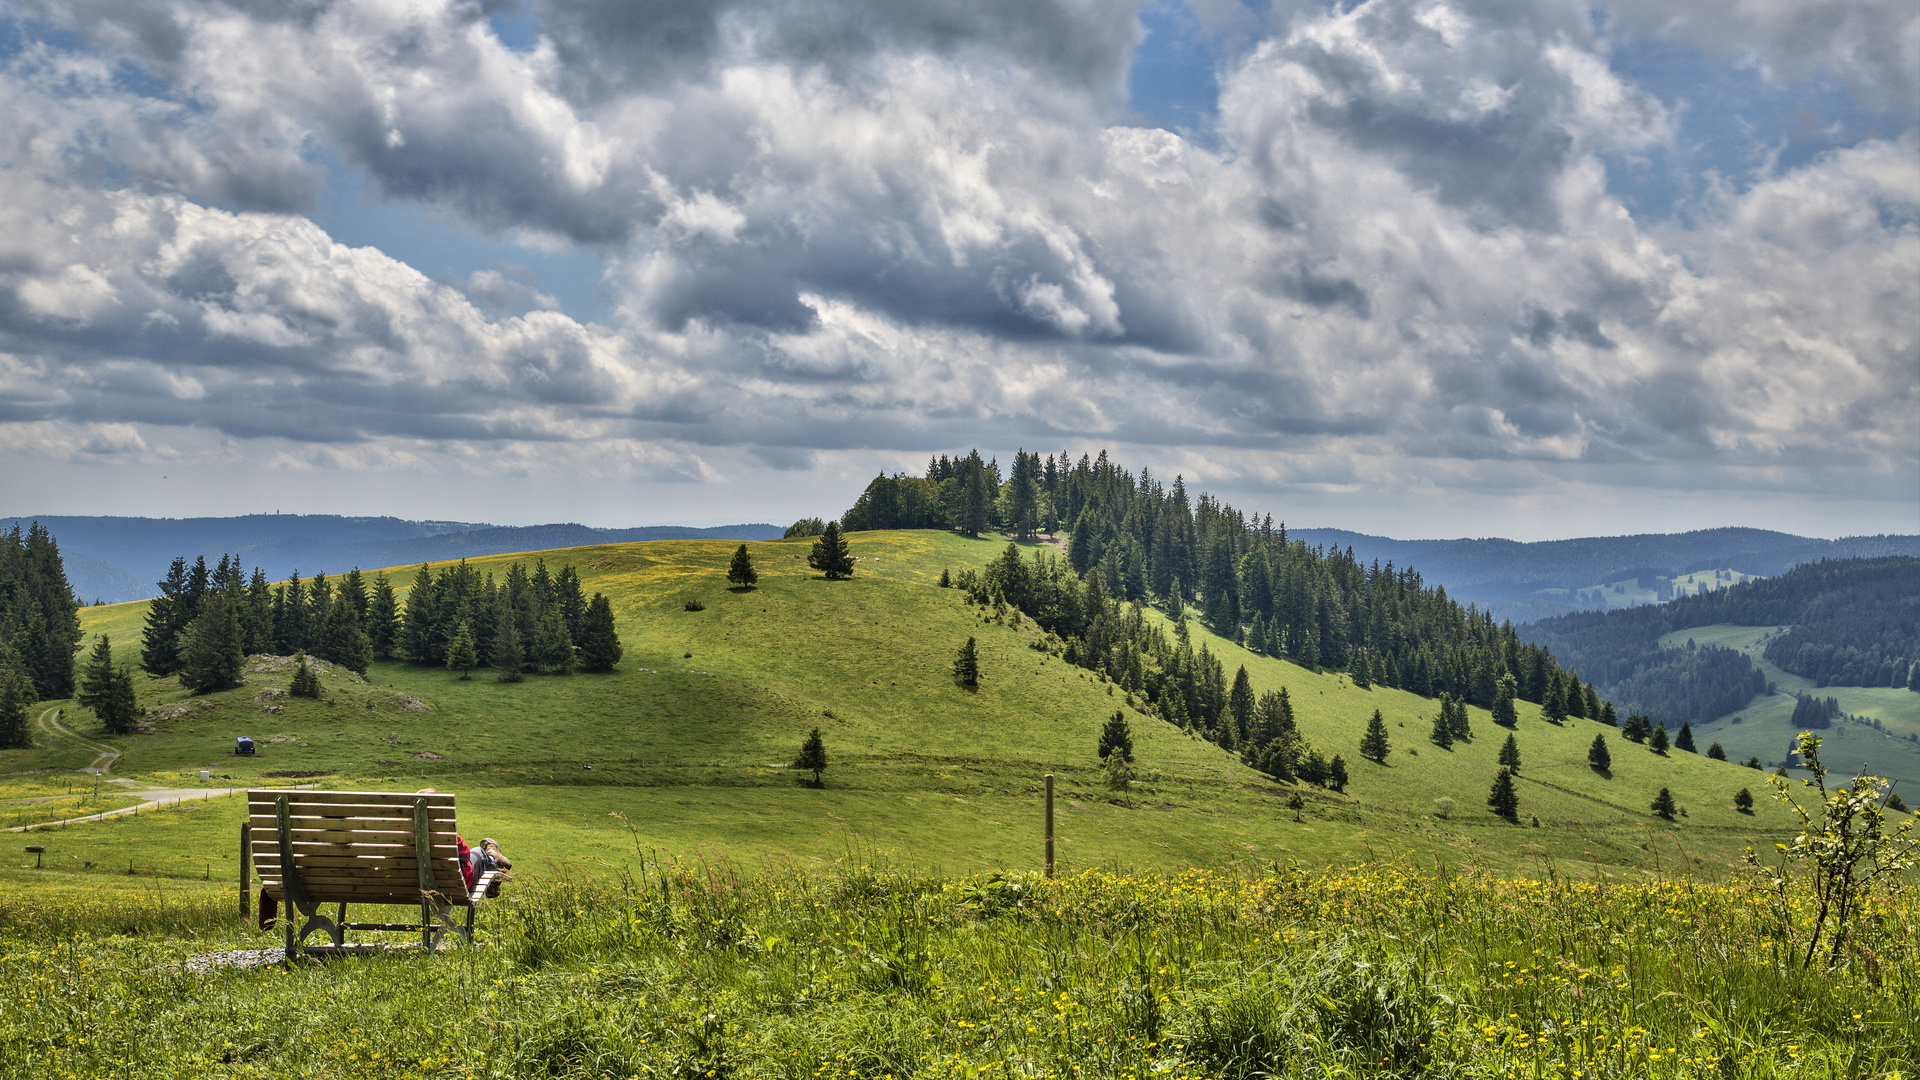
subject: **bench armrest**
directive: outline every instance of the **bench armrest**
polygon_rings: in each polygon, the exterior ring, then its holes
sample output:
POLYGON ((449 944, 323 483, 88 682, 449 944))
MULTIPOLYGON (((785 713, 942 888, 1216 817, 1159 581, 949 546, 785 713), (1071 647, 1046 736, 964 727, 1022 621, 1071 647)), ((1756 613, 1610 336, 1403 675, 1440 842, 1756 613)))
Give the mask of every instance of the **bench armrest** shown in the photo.
POLYGON ((485 899, 488 889, 501 875, 500 870, 482 872, 476 877, 474 885, 469 894, 468 901, 469 906, 476 906, 485 899))

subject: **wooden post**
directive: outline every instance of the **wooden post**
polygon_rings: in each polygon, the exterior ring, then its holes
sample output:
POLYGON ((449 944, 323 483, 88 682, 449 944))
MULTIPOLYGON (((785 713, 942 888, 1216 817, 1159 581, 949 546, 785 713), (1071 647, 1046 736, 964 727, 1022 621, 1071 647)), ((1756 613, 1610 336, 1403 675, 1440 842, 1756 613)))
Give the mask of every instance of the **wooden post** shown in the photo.
POLYGON ((1054 774, 1045 774, 1044 780, 1045 792, 1045 828, 1044 869, 1045 877, 1051 881, 1055 875, 1054 824, 1054 774))
POLYGON ((251 822, 242 822, 240 826, 239 893, 239 912, 243 921, 250 915, 251 870, 251 822))

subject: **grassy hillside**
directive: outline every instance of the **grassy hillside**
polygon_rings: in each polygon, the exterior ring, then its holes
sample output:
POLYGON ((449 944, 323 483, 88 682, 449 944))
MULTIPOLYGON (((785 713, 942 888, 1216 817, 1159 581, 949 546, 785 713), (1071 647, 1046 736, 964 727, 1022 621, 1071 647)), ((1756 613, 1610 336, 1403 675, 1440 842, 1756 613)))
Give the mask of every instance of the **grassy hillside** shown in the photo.
POLYGON ((1870 759, 1873 773, 1890 777, 1910 804, 1920 795, 1920 695, 1904 688, 1831 686, 1818 687, 1811 681, 1785 671, 1763 659, 1763 651, 1770 637, 1786 628, 1716 625, 1673 632, 1659 639, 1663 647, 1683 647, 1690 638, 1698 645, 1715 644, 1745 652, 1777 690, 1774 694, 1753 699, 1746 707, 1694 727, 1702 748, 1717 740, 1736 761, 1755 755, 1770 764, 1784 759, 1797 733, 1791 722, 1796 693, 1835 698, 1844 713, 1880 721, 1880 727, 1837 719, 1831 728, 1818 732, 1825 741, 1824 757, 1833 771, 1850 773, 1870 759))
MULTIPOLYGON (((1587 745, 1602 726, 1578 720, 1558 728, 1521 703, 1520 826, 1506 824, 1484 807, 1504 731, 1473 710, 1474 741, 1443 751, 1426 740, 1436 702, 1253 655, 1196 629, 1232 672, 1245 663, 1256 691, 1288 687, 1305 736, 1348 761, 1353 778, 1345 795, 1313 791, 1302 823, 1283 807, 1287 793, 1212 745, 1131 711, 1140 781, 1126 798, 1105 789, 1093 750, 1102 721, 1126 703, 1124 691, 1032 647, 1034 628, 990 623, 955 590, 936 587, 941 569, 982 565, 1006 544, 930 531, 855 534, 856 577, 831 583, 805 569, 806 541, 749 544, 763 577, 757 590, 730 590, 724 577, 733 543, 675 540, 541 552, 550 566, 573 562, 589 592, 606 592, 618 613, 627 655, 616 674, 532 677, 517 686, 396 663, 375 664, 367 679, 325 672, 326 701, 257 700, 289 679, 284 663, 250 662, 247 687, 194 699, 172 679, 139 681, 156 730, 116 741, 112 774, 162 784, 194 783, 203 768, 231 787, 295 782, 304 773, 328 787, 455 790, 465 833, 496 836, 522 865, 596 866, 644 849, 722 855, 751 864, 879 853, 906 865, 957 872, 1038 865, 1041 775, 1058 774, 1060 855, 1065 867, 1171 868, 1294 859, 1315 863, 1394 857, 1511 872, 1610 876, 1656 870, 1720 873, 1749 842, 1768 848, 1787 818, 1765 797, 1750 817, 1730 807, 1742 786, 1764 797, 1758 773, 1682 753, 1663 758, 1612 735, 1613 772, 1603 777, 1586 766, 1587 745), (802 786, 787 765, 811 727, 820 726, 831 758, 824 791, 802 786), (955 688, 947 672, 955 650, 969 634, 979 639, 984 680, 978 694, 955 688), (1385 765, 1360 759, 1359 739, 1374 708, 1385 717, 1394 748, 1385 765), (1669 786, 1685 815, 1669 825, 1647 809, 1658 787, 1669 786), (235 735, 261 741, 256 759, 230 756, 235 735)), ((50 867, 94 874, 126 871, 218 880, 231 872, 240 802, 215 800, 45 834, 50 867)), ((45 725, 38 750, 0 752, 0 781, 0 799, 23 798, 95 759, 96 751, 45 725)), ((84 610, 86 633, 111 632, 120 657, 132 660, 145 603, 84 610)), ((100 743, 90 713, 68 706, 65 727, 100 743)), ((528 554, 474 560, 497 571, 528 554)))

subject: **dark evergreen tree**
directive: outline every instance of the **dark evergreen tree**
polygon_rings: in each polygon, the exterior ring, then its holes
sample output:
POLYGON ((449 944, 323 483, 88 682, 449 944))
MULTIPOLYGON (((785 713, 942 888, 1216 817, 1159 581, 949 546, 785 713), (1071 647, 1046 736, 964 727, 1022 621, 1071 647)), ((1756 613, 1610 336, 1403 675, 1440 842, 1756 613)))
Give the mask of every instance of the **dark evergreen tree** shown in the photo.
POLYGON ((321 696, 321 685, 316 672, 308 662, 306 654, 296 654, 296 665, 290 683, 288 692, 290 696, 318 700, 321 696))
POLYGON ((953 676, 957 685, 972 690, 978 689, 980 676, 976 644, 975 640, 971 635, 959 649, 952 667, 953 676))
POLYGON ((1331 779, 1331 766, 1322 752, 1317 749, 1311 749, 1306 752, 1299 764, 1297 772, 1300 779, 1317 786, 1325 787, 1331 779))
POLYGON ((1589 748, 1588 759, 1590 765, 1594 770, 1604 773, 1610 772, 1611 759, 1609 750, 1603 734, 1596 734, 1589 748))
POLYGON ((1754 798, 1749 789, 1743 787, 1735 796, 1733 801, 1736 809, 1740 812, 1746 814, 1751 814, 1754 802, 1754 798))
POLYGON ((1133 761, 1133 744, 1129 725, 1122 710, 1116 710, 1106 722, 1101 733, 1097 747, 1098 756, 1104 761, 1111 754, 1117 752, 1129 763, 1133 761))
POLYGON ((943 588, 950 588, 952 584, 951 576, 948 569, 943 567, 938 583, 938 587, 943 588))
POLYGON ((1520 757, 1516 736, 1510 732, 1498 755, 1498 763, 1515 774, 1519 773, 1521 768, 1520 757))
POLYGON ((1377 708, 1373 713, 1359 747, 1363 756, 1384 764, 1390 750, 1388 735, 1381 712, 1377 708))
POLYGON ((1443 709, 1436 712, 1430 733, 1430 740, 1437 746, 1443 749, 1449 749, 1453 743, 1453 727, 1452 718, 1448 709, 1443 709))
POLYGON ((1601 702, 1594 684, 1588 683, 1584 689, 1585 708, 1582 715, 1587 718, 1602 722, 1611 723, 1612 712, 1610 704, 1601 702))
POLYGON ((1690 722, 1683 722, 1681 727, 1673 742, 1674 748, 1686 752, 1697 753, 1691 730, 1690 722))
POLYGON ((272 590, 262 570, 256 566, 246 589, 246 596, 242 617, 245 650, 249 655, 274 653, 275 646, 272 609, 272 590))
POLYGON ((829 763, 826 749, 819 730, 816 726, 803 742, 800 752, 793 765, 796 769, 811 771, 813 775, 812 786, 819 788, 824 787, 822 773, 829 763))
POLYGON ((1253 715, 1256 703, 1246 668, 1242 664, 1237 670, 1228 699, 1228 711, 1234 730, 1234 746, 1242 745, 1250 736, 1253 725, 1253 715))
POLYGON ((184 558, 174 558, 167 577, 157 584, 161 595, 149 601, 142 641, 142 667, 156 678, 174 674, 180 667, 180 634, 189 620, 181 617, 186 614, 187 571, 184 558))
POLYGON ((401 651, 410 662, 421 665, 445 665, 445 654, 436 644, 435 631, 440 618, 436 583, 429 564, 422 563, 408 592, 401 634, 401 651))
POLYGON ((1639 742, 1645 742, 1653 735, 1652 723, 1646 715, 1638 713, 1631 713, 1627 718, 1622 727, 1622 735, 1630 741, 1639 742))
POLYGON ((343 589, 333 596, 320 631, 314 652, 322 658, 363 676, 372 660, 373 648, 349 592, 343 589))
POLYGON ((384 573, 378 573, 375 577, 369 602, 366 630, 373 656, 377 659, 386 660, 392 658, 401 641, 402 627, 396 594, 384 573))
POLYGON ((828 581, 851 578, 855 564, 849 553, 849 546, 841 532, 837 521, 828 522, 825 530, 814 544, 807 561, 809 566, 822 572, 828 581))
POLYGON ((1677 809, 1669 788, 1661 787, 1651 804, 1651 809, 1656 815, 1671 821, 1677 809))
POLYGON ((489 660, 500 682, 518 682, 523 680, 526 660, 517 623, 510 608, 503 607, 497 618, 489 660))
POLYGON ((1499 816, 1510 821, 1516 820, 1519 807, 1518 795, 1509 770, 1504 767, 1498 770, 1487 801, 1488 806, 1499 816))
POLYGON ((1343 792, 1349 780, 1348 768, 1341 755, 1335 754, 1328 766, 1328 785, 1332 790, 1343 792))
POLYGON ((1587 691, 1582 686, 1576 673, 1569 670, 1566 674, 1565 703, 1566 714, 1569 718, 1584 719, 1589 717, 1585 704, 1587 691))
MULTIPOLYGON (((113 663, 110 637, 104 634, 96 635, 94 646, 82 671, 77 688, 75 699, 79 705, 94 710, 97 716, 111 696, 115 671, 113 663)), ((99 716, 105 724, 107 717, 99 716)))
POLYGON ((555 582, 555 598, 569 641, 578 648, 583 642, 585 615, 588 603, 578 576, 570 562, 563 567, 555 582))
POLYGON ((479 664, 472 633, 466 621, 462 620, 456 625, 454 633, 447 646, 445 663, 448 668, 457 672, 462 680, 470 679, 470 671, 479 664))
POLYGON ((1725 750, 1718 742, 1714 742, 1709 747, 1706 755, 1709 759, 1721 761, 1727 761, 1727 756, 1725 750))
POLYGON ((1598 722, 1614 727, 1619 727, 1616 711, 1611 701, 1606 701, 1601 704, 1597 718, 1598 722))
POLYGON ((1493 722, 1503 727, 1514 728, 1517 724, 1517 710, 1515 705, 1516 683, 1511 675, 1503 675, 1498 681, 1493 705, 1491 711, 1493 722))
POLYGON ((1757 756, 1750 756, 1746 762, 1742 763, 1743 766, 1757 771, 1764 768, 1757 756))
POLYGON ((0 640, 6 640, 14 651, 16 664, 29 685, 27 692, 39 700, 68 698, 74 693, 74 657, 82 646, 78 617, 79 604, 73 596, 55 538, 36 521, 24 536, 17 525, 0 537, 0 640))
POLYGON ((183 635, 184 644, 181 657, 180 681, 182 686, 197 693, 207 693, 241 686, 245 655, 242 645, 243 637, 237 611, 224 592, 213 592, 204 597, 198 614, 183 635))
POLYGON ((1451 729, 1455 741, 1471 741, 1472 737, 1468 707, 1465 702, 1442 692, 1442 706, 1443 712, 1451 705, 1452 722, 1451 729))
POLYGON ((732 558, 728 573, 728 580, 738 586, 748 589, 757 583, 758 575, 754 567, 746 544, 741 543, 732 558))
POLYGON ((1650 748, 1653 752, 1665 755, 1669 748, 1669 740, 1665 723, 1661 722, 1654 729, 1649 741, 1650 748))
POLYGON ((0 749, 20 749, 33 747, 29 723, 30 706, 34 701, 31 685, 21 664, 9 645, 0 640, 0 749))
POLYGON ((536 625, 533 652, 534 660, 552 674, 570 674, 574 663, 574 647, 567 633, 559 606, 555 604, 548 607, 541 615, 536 625))
POLYGON ((1557 724, 1563 723, 1567 718, 1564 678, 1556 670, 1550 678, 1545 697, 1542 703, 1542 717, 1548 721, 1557 724))
POLYGON ((596 593, 587 607, 582 623, 582 639, 579 652, 580 666, 590 672, 611 672, 624 654, 616 631, 614 617, 610 604, 603 595, 596 593))

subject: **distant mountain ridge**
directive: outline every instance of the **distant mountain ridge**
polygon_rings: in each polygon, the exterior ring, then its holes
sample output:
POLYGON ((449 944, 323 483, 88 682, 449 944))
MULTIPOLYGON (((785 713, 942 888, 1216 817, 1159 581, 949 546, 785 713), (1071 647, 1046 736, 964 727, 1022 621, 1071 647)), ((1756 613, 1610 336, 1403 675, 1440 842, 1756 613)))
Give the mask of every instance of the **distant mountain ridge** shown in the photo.
POLYGON ((1582 538, 1524 543, 1505 539, 1400 540, 1335 529, 1289 529, 1289 538, 1329 547, 1352 548, 1358 560, 1415 567, 1426 580, 1442 583, 1453 598, 1494 611, 1496 617, 1522 623, 1591 608, 1567 596, 1542 595, 1542 591, 1579 589, 1605 582, 1650 575, 1670 578, 1701 570, 1726 569, 1757 576, 1774 577, 1798 565, 1826 559, 1920 556, 1920 535, 1881 535, 1824 540, 1762 529, 1722 528, 1681 533, 1582 538))
POLYGON ((331 515, 257 514, 236 517, 179 519, 93 516, 27 516, 0 518, 0 529, 26 528, 36 520, 49 530, 59 544, 75 594, 84 604, 99 599, 110 603, 151 598, 174 556, 205 556, 212 562, 224 554, 239 554, 248 571, 258 565, 272 581, 298 571, 303 574, 453 560, 519 551, 636 541, 705 538, 750 541, 779 538, 784 527, 762 523, 712 527, 654 526, 618 529, 563 523, 516 527, 477 523, 331 515))

